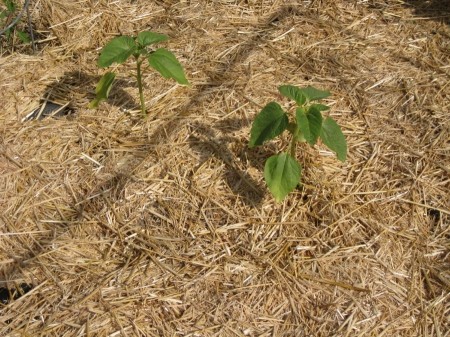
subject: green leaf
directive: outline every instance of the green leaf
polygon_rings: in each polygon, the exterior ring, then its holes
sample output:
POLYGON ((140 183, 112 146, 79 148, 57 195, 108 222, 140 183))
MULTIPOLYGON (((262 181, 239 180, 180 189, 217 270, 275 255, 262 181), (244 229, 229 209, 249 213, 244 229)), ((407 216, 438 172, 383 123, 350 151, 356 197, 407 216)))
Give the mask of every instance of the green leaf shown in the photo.
POLYGON ((121 36, 113 39, 105 45, 100 54, 98 61, 98 66, 103 68, 111 65, 114 63, 124 63, 136 50, 136 46, 135 42, 133 38, 128 36, 121 36))
POLYGON ((28 34, 25 32, 18 30, 16 30, 18 36, 20 40, 24 43, 28 43, 30 42, 30 38, 28 34))
POLYGON ((148 31, 144 32, 140 32, 137 37, 137 42, 142 46, 147 46, 156 43, 168 40, 170 38, 166 35, 148 31))
POLYGON ((251 134, 249 144, 250 149, 255 146, 262 145, 266 141, 274 138, 282 133, 288 126, 289 121, 287 114, 283 110, 279 104, 275 102, 271 102, 266 105, 256 117, 253 123, 251 130, 251 134))
POLYGON ((294 190, 300 181, 301 171, 301 165, 292 157, 286 153, 280 153, 280 154, 272 156, 266 161, 264 172, 264 176, 269 189, 277 202, 281 202, 285 198, 287 194, 294 190))
POLYGON ((318 104, 312 104, 310 107, 310 108, 314 108, 320 111, 326 111, 330 109, 330 107, 329 106, 317 103, 318 104))
POLYGON ((16 3, 15 5, 14 1, 10 0, 4 0, 4 4, 6 5, 7 9, 9 12, 10 13, 14 13, 16 10, 16 3))
POLYGON ((310 143, 311 139, 311 135, 309 123, 305 110, 301 107, 296 108, 296 116, 297 124, 302 136, 304 137, 304 139, 310 143))
POLYGON ((298 142, 306 142, 306 140, 303 133, 302 133, 300 129, 297 129, 297 133, 294 136, 295 140, 298 142))
POLYGON ((311 86, 310 86, 300 89, 301 93, 305 96, 307 101, 309 102, 310 101, 319 100, 330 96, 331 95, 329 91, 323 91, 315 88, 311 86))
POLYGON ((286 128, 293 136, 297 131, 297 125, 298 124, 289 122, 286 128))
POLYGON ((98 83, 95 90, 96 94, 96 98, 92 101, 90 102, 89 107, 90 108, 97 108, 101 101, 107 99, 116 75, 115 74, 111 72, 106 72, 102 77, 98 83))
POLYGON ((283 85, 278 88, 278 89, 281 94, 286 97, 295 100, 298 105, 302 105, 306 102, 306 98, 302 92, 298 87, 291 85, 283 85))
POLYGON ((309 123, 310 133, 310 139, 307 139, 308 143, 312 145, 314 145, 319 137, 322 126, 322 122, 323 120, 321 112, 316 107, 316 105, 312 105, 308 110, 307 117, 309 123))
POLYGON ((304 138, 309 144, 313 145, 316 143, 319 136, 322 124, 322 116, 319 110, 312 107, 309 108, 307 114, 302 107, 298 107, 296 111, 296 118, 299 129, 304 138))
POLYGON ((323 121, 321 130, 320 135, 321 139, 326 146, 331 150, 336 153, 339 160, 343 162, 346 160, 347 148, 347 143, 344 135, 343 134, 341 129, 337 123, 330 117, 328 117, 323 121))
POLYGON ((172 78, 178 82, 178 83, 187 85, 189 83, 185 76, 183 69, 181 65, 176 58, 174 54, 164 48, 160 48, 155 51, 149 55, 148 59, 149 65, 156 70, 165 78, 172 78))

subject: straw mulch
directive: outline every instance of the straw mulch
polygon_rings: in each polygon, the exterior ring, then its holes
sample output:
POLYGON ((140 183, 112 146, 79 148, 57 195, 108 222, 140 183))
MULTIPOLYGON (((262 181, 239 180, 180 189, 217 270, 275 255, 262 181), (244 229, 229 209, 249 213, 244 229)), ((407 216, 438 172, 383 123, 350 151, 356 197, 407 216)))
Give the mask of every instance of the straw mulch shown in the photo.
POLYGON ((31 0, 30 13, 40 38, 36 55, 25 45, 0 56, 0 285, 10 298, 0 305, 0 336, 450 336, 449 154, 450 150, 450 31, 445 1, 307 1, 71 1, 31 0), (277 94, 277 85, 284 84, 311 85, 331 90, 331 114, 343 128, 349 144, 348 161, 342 165, 321 143, 312 148, 299 145, 298 158, 304 166, 303 185, 277 205, 265 187, 262 171, 265 158, 286 147, 288 136, 257 149, 247 149, 250 127, 256 113, 272 99, 289 104, 277 94), (167 34, 172 38, 163 45, 173 51, 184 66, 192 86, 185 88, 150 71, 145 73, 145 95, 150 116, 144 121, 139 114, 137 89, 132 62, 116 68, 120 76, 109 100, 93 111, 86 108, 102 70, 95 65, 100 47, 113 36, 151 30, 167 34), (44 99, 70 104, 74 113, 67 117, 21 122, 44 99))

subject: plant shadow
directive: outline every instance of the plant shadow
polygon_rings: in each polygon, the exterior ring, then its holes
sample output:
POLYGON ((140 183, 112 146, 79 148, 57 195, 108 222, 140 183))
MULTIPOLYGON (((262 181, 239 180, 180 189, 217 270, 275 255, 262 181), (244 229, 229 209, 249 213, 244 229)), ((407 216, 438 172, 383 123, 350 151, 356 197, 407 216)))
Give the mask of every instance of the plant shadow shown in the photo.
MULTIPOLYGON (((149 136, 149 143, 162 142, 166 139, 190 116, 198 110, 197 106, 203 102, 214 97, 221 86, 229 87, 234 86, 235 80, 233 70, 244 62, 265 40, 281 21, 305 14, 297 5, 283 5, 276 11, 268 15, 264 23, 255 27, 254 35, 241 43, 234 51, 227 56, 228 60, 220 63, 214 70, 209 73, 208 80, 196 86, 197 91, 184 106, 180 107, 180 112, 175 118, 171 118, 149 136)), ((243 169, 239 169, 233 162, 233 154, 227 149, 226 144, 236 140, 232 137, 217 137, 209 130, 210 126, 200 123, 192 124, 198 135, 192 135, 190 141, 193 148, 200 152, 205 152, 203 160, 213 155, 225 163, 229 171, 224 177, 232 190, 243 197, 246 203, 257 206, 262 200, 265 190, 246 173, 243 169)), ((263 149, 254 149, 247 151, 247 141, 239 156, 251 165, 259 169, 263 168, 264 162, 267 154, 271 155, 270 146, 263 149)), ((221 121, 219 127, 226 129, 225 133, 241 128, 243 121, 230 119, 221 121)))
MULTIPOLYGON (((233 135, 235 131, 239 130, 247 126, 247 122, 239 118, 227 118, 214 123, 213 127, 199 123, 195 124, 197 132, 203 132, 203 137, 196 136, 194 147, 201 151, 202 146, 210 140, 217 149, 217 144, 222 145, 220 151, 216 151, 215 156, 221 158, 225 153, 228 157, 232 157, 245 168, 252 168, 259 172, 264 172, 265 163, 268 158, 279 153, 280 153, 280 145, 273 141, 267 142, 262 146, 258 146, 253 148, 248 147, 249 137, 239 138, 233 135), (226 137, 214 137, 215 130, 219 131, 223 134, 232 134, 232 136, 226 137), (227 145, 235 143, 239 145, 233 147, 233 151, 228 150, 227 145), (199 142, 201 137, 204 142, 199 142)), ((317 169, 313 164, 318 161, 316 150, 312 148, 305 143, 297 143, 297 159, 302 167, 302 181, 298 184, 295 190, 299 193, 304 202, 314 193, 315 187, 310 184, 305 185, 301 182, 304 181, 310 181, 317 169)), ((270 193, 265 183, 257 183, 260 191, 263 194, 270 193)), ((282 141, 286 146, 290 136, 284 138, 287 134, 283 132, 282 141)), ((234 189, 234 192, 246 196, 241 191, 234 189)), ((229 183, 235 181, 237 177, 235 176, 230 179, 229 183)), ((246 188, 245 184, 241 184, 240 189, 246 188)), ((206 153, 203 157, 207 159, 206 153)))
MULTIPOLYGON (((7 268, 1 268, 0 285, 29 281, 23 276, 23 269, 33 263, 36 259, 52 250, 52 245, 55 240, 83 222, 85 218, 91 219, 89 215, 103 213, 105 208, 113 211, 111 205, 123 197, 125 186, 133 177, 133 167, 138 167, 152 150, 152 144, 165 142, 168 138, 186 119, 178 117, 188 117, 197 111, 197 104, 215 95, 217 88, 233 81, 233 69, 244 62, 259 45, 265 40, 277 23, 285 19, 304 15, 303 9, 287 5, 270 14, 265 22, 254 29, 255 35, 237 47, 234 54, 230 54, 227 65, 225 62, 217 66, 211 73, 207 82, 197 86, 197 90, 181 110, 179 116, 168 120, 152 134, 148 137, 146 155, 139 157, 135 157, 136 161, 127 172, 117 172, 109 179, 73 196, 73 200, 67 209, 67 214, 61 214, 61 218, 51 234, 42 236, 29 248, 29 252, 20 257, 14 256, 14 262, 7 268)), ((258 206, 262 201, 266 188, 252 178, 244 169, 250 166, 262 173, 265 159, 276 152, 276 146, 272 144, 254 149, 248 149, 247 140, 241 140, 231 136, 217 136, 216 131, 225 133, 238 130, 247 124, 241 119, 225 119, 213 126, 218 130, 211 130, 211 126, 201 123, 193 123, 191 127, 197 132, 190 137, 190 146, 202 154, 201 161, 208 160, 212 155, 224 162, 227 167, 225 178, 231 189, 243 198, 244 202, 253 207, 258 206), (229 143, 238 146, 238 151, 231 151, 228 148, 229 143), (241 161, 242 167, 236 161, 241 161)), ((68 107, 75 112, 80 106, 78 102, 95 98, 94 89, 100 77, 91 75, 78 71, 72 71, 64 74, 59 80, 49 84, 45 90, 43 99, 61 104, 69 103, 68 107)), ((128 81, 118 80, 110 93, 109 103, 127 109, 136 109, 138 105, 135 99, 122 89, 136 84, 128 81)), ((98 219, 99 226, 103 220, 98 219)), ((172 11, 169 4, 168 12, 172 11)), ((108 227, 108 231, 113 229, 108 227)))
MULTIPOLYGON (((100 76, 89 75, 79 71, 66 72, 60 79, 51 83, 45 88, 43 96, 40 103, 48 105, 43 108, 50 110, 45 112, 39 118, 49 116, 58 117, 72 114, 76 112, 77 108, 81 107, 79 102, 83 102, 87 99, 91 100, 95 98, 95 88, 100 76), (55 114, 51 114, 60 106, 65 108, 55 114), (47 102, 51 102, 49 105, 47 102)), ((131 81, 123 79, 118 79, 112 88, 108 100, 109 103, 126 111, 130 110, 139 109, 135 99, 122 88, 124 88, 137 85, 131 81)), ((33 112, 40 109, 39 107, 33 112)), ((34 118, 26 118, 27 120, 34 118)))
MULTIPOLYGON (((192 148, 202 155, 199 165, 200 166, 208 159, 213 156, 220 160, 229 168, 229 172, 225 174, 225 179, 233 192, 243 197, 244 202, 250 205, 259 205, 264 197, 269 192, 265 182, 257 182, 247 173, 249 169, 253 169, 260 174, 264 171, 266 159, 274 155, 280 153, 280 143, 272 141, 267 142, 262 146, 258 146, 250 149, 248 145, 249 137, 239 137, 234 135, 228 136, 217 136, 218 132, 225 135, 229 134, 246 126, 246 122, 238 118, 231 118, 221 121, 211 126, 199 122, 190 124, 193 130, 191 137, 189 139, 192 148), (257 195, 251 194, 253 190, 257 195)), ((302 167, 302 180, 309 181, 314 171, 318 168, 312 168, 317 160, 318 153, 304 142, 297 144, 297 159, 302 167)), ((307 186, 300 182, 297 186, 295 190, 299 192, 304 201, 314 192, 314 187, 308 184, 307 186)), ((290 136, 284 132, 281 142, 286 146, 290 136)))
POLYGON ((406 6, 412 8, 415 15, 423 17, 429 18, 436 21, 440 21, 447 24, 450 24, 450 0, 432 0, 428 1, 420 0, 406 0, 405 3, 406 6))
POLYGON ((189 144, 192 149, 200 155, 199 167, 213 156, 225 165, 226 169, 224 176, 225 181, 234 194, 241 196, 244 203, 253 207, 257 206, 262 202, 265 192, 261 184, 254 180, 245 168, 246 161, 241 160, 245 157, 246 145, 242 146, 242 141, 232 136, 224 136, 220 130, 209 125, 199 122, 192 122, 189 125, 191 135, 188 139, 189 144), (239 155, 236 157, 230 147, 237 148, 239 155), (245 167, 241 167, 243 162, 245 167))

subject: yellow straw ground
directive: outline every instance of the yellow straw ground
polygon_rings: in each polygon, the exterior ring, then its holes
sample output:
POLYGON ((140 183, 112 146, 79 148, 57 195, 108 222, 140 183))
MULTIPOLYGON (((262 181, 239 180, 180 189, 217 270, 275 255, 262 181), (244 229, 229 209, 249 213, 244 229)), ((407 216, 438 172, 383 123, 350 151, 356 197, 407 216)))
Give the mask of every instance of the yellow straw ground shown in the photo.
POLYGON ((448 9, 435 2, 403 1, 124 1, 66 1, 38 0, 31 3, 29 10, 39 37, 36 55, 26 46, 18 46, 12 51, 3 47, 0 64, 0 285, 11 297, 0 306, 0 336, 439 336, 447 336, 450 330, 449 215, 450 30, 448 9), (349 146, 347 163, 342 164, 322 145, 298 147, 298 159, 304 167, 302 185, 281 204, 275 204, 263 181, 264 159, 287 146, 288 137, 251 150, 247 147, 251 123, 259 109, 271 100, 283 101, 276 91, 280 84, 311 85, 332 91, 330 115, 343 127, 349 146), (93 111, 86 108, 94 96, 95 84, 104 71, 95 67, 99 50, 112 36, 150 30, 171 36, 165 46, 173 52, 184 66, 191 87, 183 87, 148 70, 143 75, 149 118, 140 119, 138 91, 131 62, 117 68, 118 80, 109 100, 93 111), (74 113, 68 117, 21 122, 43 99, 69 104, 74 113), (21 292, 23 283, 32 287, 21 292))

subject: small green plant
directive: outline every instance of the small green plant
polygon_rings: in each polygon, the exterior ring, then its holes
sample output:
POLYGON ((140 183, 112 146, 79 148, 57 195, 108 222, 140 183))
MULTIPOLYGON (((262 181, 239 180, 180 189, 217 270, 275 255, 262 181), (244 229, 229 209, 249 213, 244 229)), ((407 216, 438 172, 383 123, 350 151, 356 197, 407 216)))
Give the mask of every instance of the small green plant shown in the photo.
POLYGON ((4 4, 4 9, 0 11, 0 29, 4 27, 1 31, 0 35, 4 34, 7 42, 11 42, 15 33, 19 39, 23 43, 29 43, 30 39, 29 35, 24 31, 18 28, 17 24, 21 17, 24 12, 20 12, 17 16, 17 10, 18 10, 16 2, 13 0, 2 0, 3 6, 4 4))
POLYGON ((346 160, 347 146, 346 140, 339 125, 330 117, 323 119, 322 112, 328 110, 328 106, 315 102, 330 96, 330 92, 319 90, 311 86, 300 88, 290 85, 282 85, 278 89, 282 95, 296 102, 295 118, 291 122, 288 115, 277 102, 269 102, 256 117, 252 126, 249 144, 250 148, 261 145, 266 141, 273 139, 288 129, 291 139, 288 152, 283 152, 268 158, 265 164, 264 175, 267 185, 277 202, 281 202, 287 195, 296 188, 300 181, 302 166, 296 161, 296 142, 306 142, 313 146, 319 138, 330 149, 337 154, 337 158, 343 162, 346 160))
MULTIPOLYGON (((164 48, 160 48, 155 50, 149 50, 150 45, 168 40, 168 36, 161 34, 147 31, 145 32, 140 32, 136 37, 124 36, 117 37, 108 42, 101 51, 98 61, 98 66, 102 68, 108 67, 115 63, 121 64, 128 60, 129 57, 134 57, 136 64, 136 76, 139 92, 140 102, 142 114, 146 117, 146 110, 142 82, 142 64, 146 59, 150 67, 156 70, 165 78, 171 78, 181 84, 186 85, 189 83, 185 76, 183 69, 173 53, 164 48)), ((96 97, 89 105, 90 108, 96 108, 102 100, 107 99, 115 78, 115 73, 111 72, 107 72, 102 77, 98 83, 96 89, 96 97)))

